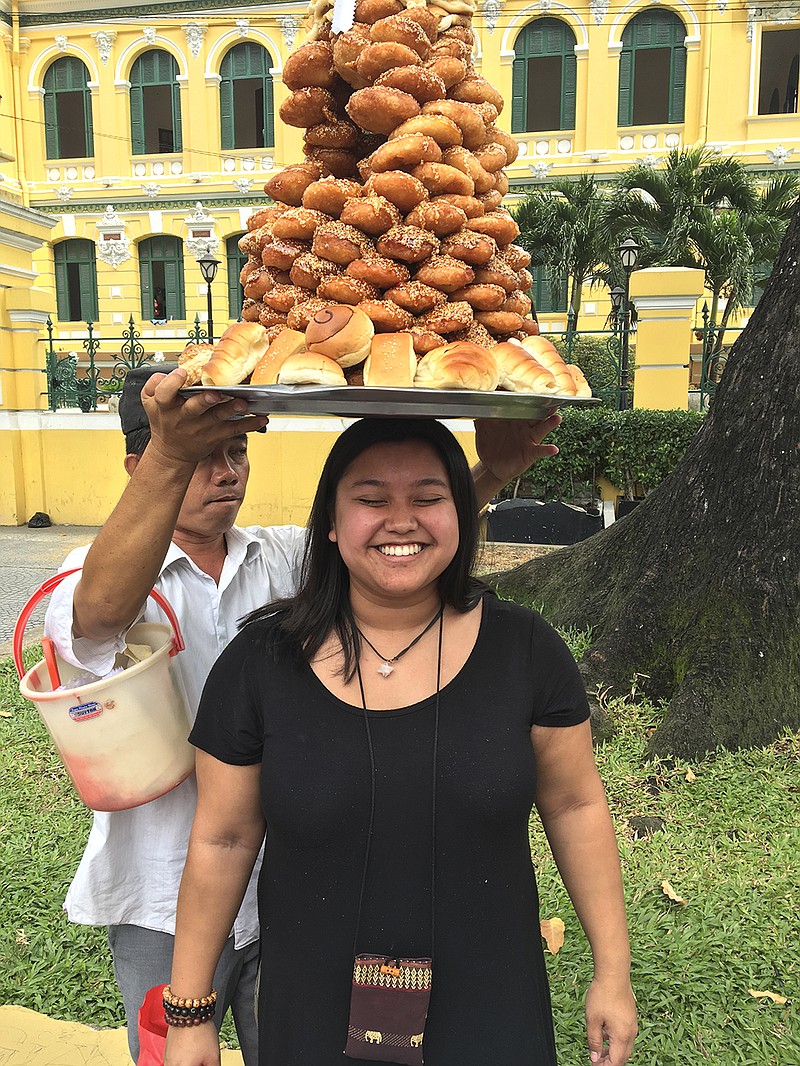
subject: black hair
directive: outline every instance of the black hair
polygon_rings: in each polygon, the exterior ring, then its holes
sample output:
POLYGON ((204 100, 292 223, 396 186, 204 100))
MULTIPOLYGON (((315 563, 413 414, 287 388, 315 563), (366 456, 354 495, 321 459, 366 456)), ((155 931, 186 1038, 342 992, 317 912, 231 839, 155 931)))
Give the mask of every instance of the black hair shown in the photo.
POLYGON ((377 444, 419 441, 431 446, 443 462, 452 492, 458 520, 459 541, 454 557, 437 580, 442 604, 463 612, 473 608, 487 589, 472 576, 479 538, 479 515, 473 480, 464 452, 451 432, 434 419, 366 418, 352 425, 336 440, 324 465, 311 510, 299 589, 294 597, 273 602, 250 614, 244 624, 272 618, 276 622, 279 641, 287 643, 294 656, 310 661, 333 631, 341 642, 344 658, 342 674, 347 681, 354 675, 360 643, 349 601, 349 575, 336 544, 328 538, 334 517, 337 488, 348 468, 367 449, 377 444))

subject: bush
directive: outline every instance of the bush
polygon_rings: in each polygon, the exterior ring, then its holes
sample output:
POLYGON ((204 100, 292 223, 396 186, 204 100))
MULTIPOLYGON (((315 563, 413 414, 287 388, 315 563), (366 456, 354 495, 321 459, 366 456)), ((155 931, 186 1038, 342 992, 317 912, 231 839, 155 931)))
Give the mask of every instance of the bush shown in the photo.
MULTIPOLYGON (((539 462, 522 476, 517 494, 544 500, 572 500, 595 496, 595 485, 600 477, 606 477, 629 497, 636 495, 638 490, 651 491, 670 474, 682 457, 704 417, 700 412, 635 410, 617 412, 604 407, 582 408, 567 408, 562 411, 563 423, 549 439, 560 447, 560 455, 539 462)), ((513 485, 505 494, 513 495, 513 485)))
MULTIPOLYGON (((596 335, 577 333, 572 341, 571 352, 562 335, 548 337, 564 360, 576 364, 583 372, 596 395, 601 394, 609 395, 617 383, 619 352, 615 356, 609 345, 618 345, 618 341, 609 333, 596 335)), ((629 381, 632 388, 635 346, 632 342, 629 346, 629 381)))

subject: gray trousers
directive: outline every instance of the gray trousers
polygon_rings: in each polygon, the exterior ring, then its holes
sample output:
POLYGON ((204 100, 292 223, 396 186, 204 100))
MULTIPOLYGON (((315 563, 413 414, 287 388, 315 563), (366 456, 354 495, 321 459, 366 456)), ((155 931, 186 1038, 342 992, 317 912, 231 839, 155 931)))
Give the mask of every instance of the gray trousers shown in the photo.
MULTIPOLYGON (((139 1053, 138 1026, 138 1011, 148 990, 156 985, 170 983, 174 937, 168 934, 130 925, 108 927, 108 938, 113 960, 115 978, 122 995, 127 1022, 128 1043, 133 1062, 137 1061, 139 1053)), ((259 959, 259 943, 254 943, 240 950, 234 949, 234 940, 230 937, 225 946, 214 976, 213 987, 217 989, 218 999, 214 1022, 218 1029, 229 1007, 232 1012, 245 1066, 258 1066, 258 1034, 256 1012, 256 983, 259 959)))

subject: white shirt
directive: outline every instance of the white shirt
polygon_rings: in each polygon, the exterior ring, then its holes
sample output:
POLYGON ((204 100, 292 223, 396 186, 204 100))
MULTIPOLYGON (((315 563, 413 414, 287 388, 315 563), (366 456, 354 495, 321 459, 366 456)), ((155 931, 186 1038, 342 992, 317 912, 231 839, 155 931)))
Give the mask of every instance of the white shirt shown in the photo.
MULTIPOLYGON (((130 924, 174 935, 177 898, 197 797, 194 774, 174 790, 155 800, 131 810, 108 813, 95 812, 87 846, 63 906, 71 921, 79 924, 108 926, 130 924)), ((169 548, 155 588, 172 604, 182 629, 186 647, 173 661, 182 677, 193 719, 196 713, 205 680, 216 659, 237 632, 237 623, 244 615, 270 601, 295 593, 307 531, 302 528, 288 526, 234 528, 226 535, 227 553, 218 585, 173 543, 169 548)), ((111 671, 116 653, 125 647, 124 633, 103 642, 73 637, 73 596, 80 574, 65 579, 52 595, 45 621, 45 633, 52 639, 62 659, 101 676, 111 671)), ((237 949, 259 939, 255 882, 261 865, 259 857, 233 928, 237 949)), ((90 545, 71 551, 61 570, 82 566, 90 545)), ((151 597, 138 620, 164 621, 164 616, 151 597)), ((122 544, 118 562, 121 569, 126 565, 122 544)))

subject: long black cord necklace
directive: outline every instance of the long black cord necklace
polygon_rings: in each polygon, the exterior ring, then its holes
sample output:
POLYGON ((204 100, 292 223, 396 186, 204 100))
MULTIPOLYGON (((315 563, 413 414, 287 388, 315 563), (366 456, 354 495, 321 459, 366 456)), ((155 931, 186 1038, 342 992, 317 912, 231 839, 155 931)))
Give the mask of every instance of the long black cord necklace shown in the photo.
POLYGON ((392 657, 387 657, 381 654, 357 626, 356 630, 359 636, 367 645, 382 661, 377 670, 385 680, 393 671, 393 665, 417 644, 433 627, 442 615, 444 609, 442 605, 435 615, 420 633, 404 648, 392 657))

